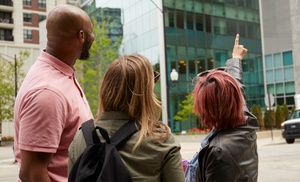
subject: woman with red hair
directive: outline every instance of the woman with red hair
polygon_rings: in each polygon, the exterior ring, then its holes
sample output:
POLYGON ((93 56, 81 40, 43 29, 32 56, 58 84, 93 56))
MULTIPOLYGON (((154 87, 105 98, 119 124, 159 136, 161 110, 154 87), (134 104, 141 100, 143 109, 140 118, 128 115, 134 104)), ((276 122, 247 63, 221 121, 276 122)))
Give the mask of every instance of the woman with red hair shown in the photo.
POLYGON ((244 98, 244 86, 242 80, 242 66, 241 61, 248 50, 239 44, 239 35, 237 34, 232 54, 233 58, 226 61, 226 69, 222 71, 217 69, 207 71, 198 75, 198 81, 195 86, 194 93, 194 110, 200 117, 202 124, 208 127, 213 128, 198 156, 197 181, 231 181, 257 181, 258 169, 258 159, 256 139, 256 131, 259 127, 258 121, 254 115, 250 113, 244 98))

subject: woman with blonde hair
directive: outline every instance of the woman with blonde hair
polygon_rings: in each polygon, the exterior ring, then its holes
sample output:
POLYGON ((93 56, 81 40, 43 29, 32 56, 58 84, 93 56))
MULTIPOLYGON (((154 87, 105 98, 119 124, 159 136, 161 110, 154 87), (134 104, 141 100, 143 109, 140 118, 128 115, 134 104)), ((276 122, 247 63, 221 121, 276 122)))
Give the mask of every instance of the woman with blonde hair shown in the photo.
MULTIPOLYGON (((123 162, 129 171, 133 181, 184 181, 184 176, 180 152, 180 144, 175 139, 168 126, 159 121, 161 110, 161 104, 154 94, 154 87, 159 77, 159 73, 154 71, 148 59, 142 55, 136 54, 121 56, 112 63, 105 75, 100 88, 100 92, 98 116, 96 119, 95 126, 99 126, 105 129, 111 137, 119 128, 130 120, 132 120, 140 123, 141 127, 139 131, 132 135, 128 141, 118 149, 120 155, 123 162)), ((69 170, 72 168, 76 160, 87 146, 82 133, 80 129, 74 139, 69 149, 69 170)))

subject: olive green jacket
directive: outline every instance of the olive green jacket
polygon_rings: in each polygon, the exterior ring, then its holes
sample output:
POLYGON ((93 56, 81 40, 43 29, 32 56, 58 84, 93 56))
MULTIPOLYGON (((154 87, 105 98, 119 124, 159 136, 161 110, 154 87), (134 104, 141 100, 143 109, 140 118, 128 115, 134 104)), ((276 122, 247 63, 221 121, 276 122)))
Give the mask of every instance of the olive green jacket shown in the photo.
MULTIPOLYGON (((133 147, 137 142, 140 132, 138 131, 129 139, 123 147, 119 149, 119 153, 125 165, 131 174, 133 181, 142 181, 157 182, 155 181, 178 182, 184 181, 184 175, 180 150, 180 146, 179 142, 175 140, 174 136, 171 134, 168 138, 163 141, 157 142, 154 138, 150 137, 144 139, 139 147, 132 153, 133 147)), ((128 114, 120 112, 105 112, 101 114, 101 119, 95 124, 107 130, 110 136, 114 134, 119 128, 129 120, 128 114)), ((77 158, 79 157, 86 147, 86 145, 81 129, 76 134, 74 139, 69 148, 69 172, 70 172, 77 158)), ((102 137, 100 141, 105 141, 102 137)))

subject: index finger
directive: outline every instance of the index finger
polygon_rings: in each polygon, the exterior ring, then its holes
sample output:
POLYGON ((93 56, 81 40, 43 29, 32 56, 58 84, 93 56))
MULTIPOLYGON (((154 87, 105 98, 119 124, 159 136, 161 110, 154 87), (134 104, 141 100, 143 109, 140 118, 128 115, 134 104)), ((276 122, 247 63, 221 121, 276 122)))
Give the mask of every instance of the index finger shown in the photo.
POLYGON ((235 46, 239 45, 239 34, 237 34, 235 40, 235 46))

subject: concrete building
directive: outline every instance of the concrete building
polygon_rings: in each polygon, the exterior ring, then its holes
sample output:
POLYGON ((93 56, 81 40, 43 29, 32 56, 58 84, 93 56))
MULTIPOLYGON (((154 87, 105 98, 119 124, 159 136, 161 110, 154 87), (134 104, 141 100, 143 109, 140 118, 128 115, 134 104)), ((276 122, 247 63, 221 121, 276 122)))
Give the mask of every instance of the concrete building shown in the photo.
POLYGON ((300 26, 298 25, 300 20, 300 2, 297 0, 291 0, 287 1, 283 0, 260 0, 261 12, 261 20, 264 62, 265 78, 265 92, 273 95, 275 99, 275 106, 285 103, 290 107, 294 106, 294 94, 300 94, 300 61, 299 63, 300 55, 300 26))

